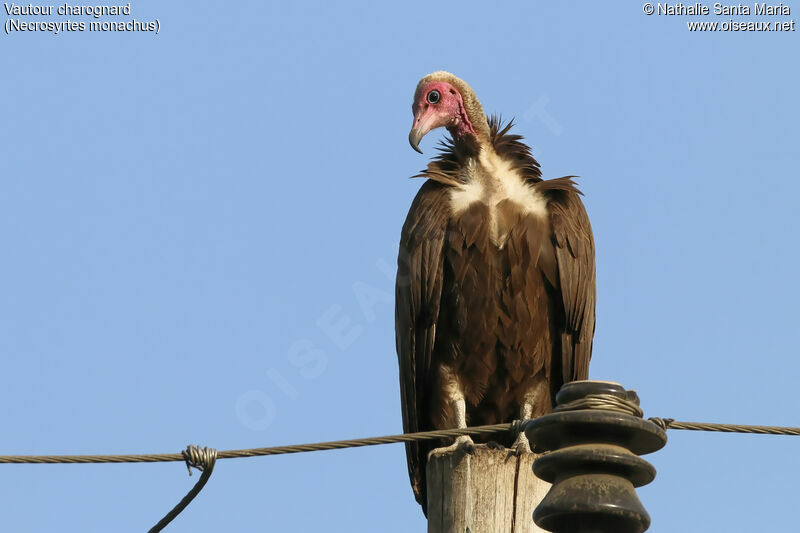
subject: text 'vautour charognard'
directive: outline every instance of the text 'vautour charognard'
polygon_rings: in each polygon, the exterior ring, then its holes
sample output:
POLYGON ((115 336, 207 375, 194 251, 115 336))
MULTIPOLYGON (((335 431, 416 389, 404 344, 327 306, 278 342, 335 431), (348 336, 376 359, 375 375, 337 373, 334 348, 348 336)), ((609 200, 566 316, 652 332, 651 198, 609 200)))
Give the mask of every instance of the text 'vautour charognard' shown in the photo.
POLYGON ((131 3, 120 5, 75 5, 68 3, 56 5, 20 5, 13 3, 4 3, 5 13, 9 18, 5 21, 4 28, 6 34, 18 32, 36 32, 56 34, 71 32, 148 32, 159 34, 161 21, 157 18, 152 20, 140 20, 131 17, 132 13, 131 3))

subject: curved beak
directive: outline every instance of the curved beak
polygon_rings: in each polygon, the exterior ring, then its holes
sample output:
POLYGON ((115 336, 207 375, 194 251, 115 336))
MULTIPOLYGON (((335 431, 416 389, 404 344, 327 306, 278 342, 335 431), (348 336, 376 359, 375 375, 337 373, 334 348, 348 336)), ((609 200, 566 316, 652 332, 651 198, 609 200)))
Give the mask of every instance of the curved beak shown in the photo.
POLYGON ((412 148, 416 151, 421 154, 423 153, 419 147, 419 143, 424 136, 426 132, 423 132, 421 128, 413 128, 409 134, 409 142, 412 148))
POLYGON ((414 120, 409 135, 409 142, 412 148, 417 152, 422 153, 419 147, 419 143, 424 136, 432 130, 443 125, 440 115, 434 107, 428 107, 427 109, 419 110, 415 112, 414 120))

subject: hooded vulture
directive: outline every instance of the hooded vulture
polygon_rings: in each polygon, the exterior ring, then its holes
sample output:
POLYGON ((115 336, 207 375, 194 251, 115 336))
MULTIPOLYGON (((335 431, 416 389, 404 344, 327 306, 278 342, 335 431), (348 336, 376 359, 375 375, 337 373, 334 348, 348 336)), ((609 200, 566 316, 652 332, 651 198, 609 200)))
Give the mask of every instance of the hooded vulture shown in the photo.
MULTIPOLYGON (((564 382, 587 378, 595 323, 595 262, 592 230, 572 176, 543 181, 539 165, 525 144, 495 117, 487 118, 474 92, 463 80, 442 70, 424 77, 417 86, 412 107, 414 118, 409 140, 415 151, 425 133, 444 126, 452 137, 441 144, 440 152, 417 177, 427 178, 414 199, 402 230, 396 287, 396 335, 404 432, 411 432, 507 422, 539 416, 552 410, 555 394, 564 382)), ((426 512, 425 468, 428 454, 434 447, 426 442, 406 444, 409 473, 416 498, 426 512)), ((457 438, 449 448, 471 451, 473 440, 467 436, 457 438)), ((522 432, 511 445, 517 454, 531 450, 522 432)))

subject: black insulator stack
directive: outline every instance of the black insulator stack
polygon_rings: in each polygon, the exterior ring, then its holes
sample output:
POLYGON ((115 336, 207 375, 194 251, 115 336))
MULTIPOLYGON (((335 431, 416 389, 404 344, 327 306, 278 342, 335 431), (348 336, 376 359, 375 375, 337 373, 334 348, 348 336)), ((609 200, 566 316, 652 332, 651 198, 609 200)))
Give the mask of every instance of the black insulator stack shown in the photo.
POLYGON ((667 442, 665 431, 655 424, 642 419, 639 400, 634 391, 626 391, 620 384, 604 381, 576 381, 565 384, 556 395, 556 407, 553 413, 537 418, 526 425, 525 432, 536 453, 546 452, 534 462, 533 469, 536 476, 551 483, 552 487, 533 513, 533 519, 539 527, 555 533, 642 533, 650 526, 650 517, 636 494, 635 488, 648 484, 656 477, 655 467, 638 456, 660 450, 667 442))

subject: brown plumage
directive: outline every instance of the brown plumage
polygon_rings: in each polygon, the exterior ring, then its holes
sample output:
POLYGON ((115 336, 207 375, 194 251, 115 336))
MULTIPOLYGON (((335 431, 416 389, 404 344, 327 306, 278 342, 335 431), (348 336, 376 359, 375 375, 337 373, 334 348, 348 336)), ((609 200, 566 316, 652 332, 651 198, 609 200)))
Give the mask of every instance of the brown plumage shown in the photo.
MULTIPOLYGON (((544 180, 530 149, 496 119, 487 119, 470 87, 451 74, 438 72, 422 78, 414 102, 415 126, 410 139, 414 148, 423 134, 437 126, 446 126, 454 139, 443 144, 439 154, 418 177, 427 177, 411 207, 401 235, 396 292, 396 332, 404 427, 405 432, 504 422, 550 412, 555 393, 565 381, 587 378, 594 329, 595 291, 594 245, 589 221, 572 177, 544 180)), ((408 443, 406 448, 411 482, 417 499, 426 510, 425 466, 432 444, 408 443)), ((519 451, 529 450, 523 434, 515 443, 519 451)), ((455 444, 469 446, 472 440, 459 438, 455 444)))

